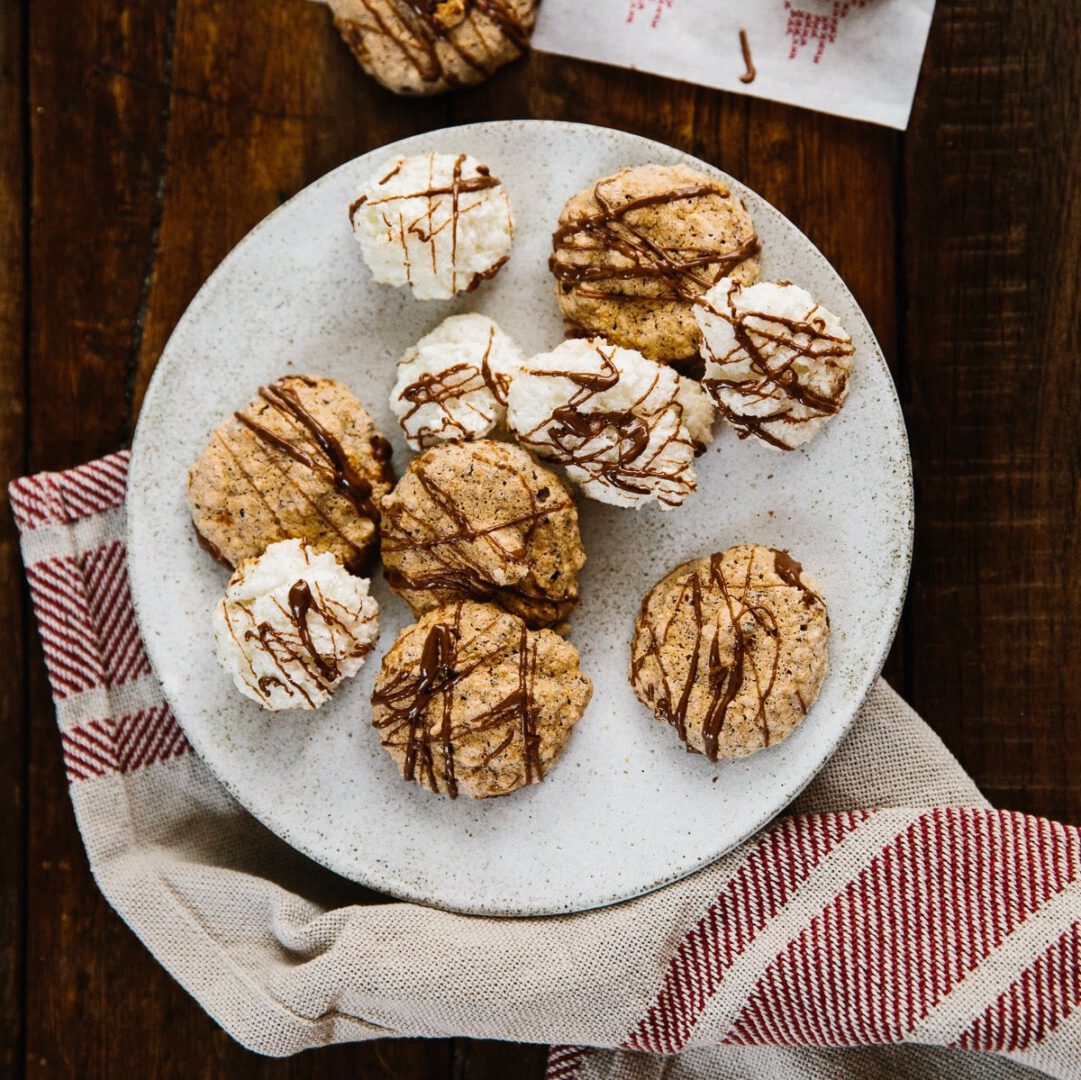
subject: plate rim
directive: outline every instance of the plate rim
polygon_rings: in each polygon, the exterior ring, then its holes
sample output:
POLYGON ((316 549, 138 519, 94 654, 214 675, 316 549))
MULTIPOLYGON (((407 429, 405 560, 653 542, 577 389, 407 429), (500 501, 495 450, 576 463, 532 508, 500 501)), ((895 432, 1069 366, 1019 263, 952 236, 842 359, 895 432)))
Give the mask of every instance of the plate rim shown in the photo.
POLYGON ((915 515, 912 461, 908 432, 895 381, 870 322, 843 277, 812 240, 772 202, 722 169, 679 147, 618 128, 574 121, 525 118, 481 121, 445 126, 415 133, 371 149, 336 166, 303 187, 259 221, 221 259, 182 312, 163 347, 143 397, 131 447, 128 484, 137 476, 145 456, 140 451, 152 406, 164 381, 163 373, 174 338, 182 325, 208 303, 217 280, 232 262, 278 216, 303 197, 361 159, 375 155, 395 153, 400 146, 427 137, 435 139, 447 133, 478 130, 548 127, 569 131, 601 131, 638 142, 644 148, 675 153, 755 195, 795 232, 833 275, 870 332, 873 358, 886 378, 886 407, 894 411, 903 443, 902 474, 904 542, 884 603, 891 608, 882 642, 853 696, 859 699, 848 717, 836 726, 816 766, 786 791, 785 801, 755 816, 754 822, 709 857, 646 885, 581 906, 573 901, 522 908, 485 901, 466 904, 442 902, 425 891, 381 874, 377 865, 367 864, 362 875, 355 865, 346 866, 332 851, 320 851, 293 835, 292 829, 263 808, 257 809, 223 771, 216 768, 200 734, 191 731, 171 706, 144 627, 142 589, 136 584, 140 523, 126 501, 124 532, 132 601, 150 665, 173 715, 202 763, 240 806, 285 843, 320 866, 352 882, 394 898, 453 913, 502 918, 541 918, 599 910, 636 899, 697 874, 740 846, 780 816, 826 766, 843 741, 882 670, 898 631, 909 585, 914 545, 915 515))

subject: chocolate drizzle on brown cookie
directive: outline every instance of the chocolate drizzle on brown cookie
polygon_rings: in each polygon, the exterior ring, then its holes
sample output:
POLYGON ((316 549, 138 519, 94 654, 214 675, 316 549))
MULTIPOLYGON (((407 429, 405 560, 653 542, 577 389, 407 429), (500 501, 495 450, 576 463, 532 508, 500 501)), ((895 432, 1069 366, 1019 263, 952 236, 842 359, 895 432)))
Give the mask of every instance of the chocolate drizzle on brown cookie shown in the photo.
MULTIPOLYGON (((404 748, 403 775, 407 780, 426 783, 434 793, 444 789, 452 799, 459 794, 455 740, 463 733, 455 730, 454 706, 456 689, 475 672, 508 661, 506 642, 489 651, 482 646, 485 633, 507 616, 497 614, 490 625, 469 636, 462 627, 462 603, 448 610, 447 620, 436 621, 427 632, 416 669, 401 671, 385 683, 378 683, 371 699, 377 714, 372 723, 381 733, 383 746, 404 748)), ((458 723, 472 734, 505 728, 506 734, 475 768, 485 769, 515 741, 520 741, 525 785, 543 779, 534 688, 537 666, 537 649, 525 624, 518 620, 520 631, 514 654, 517 660, 518 683, 510 693, 458 723)))
MULTIPOLYGON (((675 445, 689 445, 696 454, 701 447, 690 439, 682 422, 682 405, 674 398, 650 412, 640 409, 603 410, 589 404, 595 396, 616 387, 622 375, 614 361, 615 347, 593 346, 602 363, 599 372, 527 369, 527 374, 542 377, 565 378, 577 387, 565 406, 557 407, 548 419, 529 431, 519 432, 519 438, 538 452, 566 466, 578 467, 598 482, 630 494, 647 496, 655 494, 661 503, 678 506, 695 487, 684 464, 666 460, 666 452, 675 445), (671 409, 679 412, 675 423, 669 414, 671 409), (655 433, 665 431, 663 437, 654 439, 655 433), (596 441, 607 432, 610 437, 596 441)), ((639 397, 638 406, 648 400, 660 382, 662 369, 658 368, 649 387, 639 397)))
POLYGON ((743 439, 753 435, 783 451, 794 448, 768 428, 771 424, 798 426, 837 414, 847 390, 848 362, 855 352, 851 338, 826 333, 824 318, 816 316, 817 304, 800 320, 763 311, 737 311, 734 299, 743 286, 732 282, 723 309, 700 299, 700 305, 730 324, 737 343, 727 354, 709 358, 723 369, 750 366, 751 378, 732 378, 723 374, 702 379, 702 385, 711 393, 723 414, 743 439), (801 378, 796 366, 802 359, 828 371, 831 393, 820 393, 801 378), (764 402, 777 404, 770 412, 753 412, 725 398, 721 390, 731 390, 752 405, 764 402))
POLYGON ((391 43, 423 82, 434 84, 442 82, 453 87, 467 85, 489 76, 504 62, 492 39, 493 32, 507 40, 520 54, 528 50, 532 19, 519 14, 519 7, 510 0, 359 0, 367 16, 367 23, 341 18, 335 19, 343 36, 362 64, 367 62, 371 50, 364 37, 375 32, 391 43), (467 78, 455 69, 455 58, 473 73, 467 78))
MULTIPOLYGON (((290 377, 310 386, 316 385, 314 381, 295 375, 259 389, 259 397, 282 418, 287 420, 293 433, 304 435, 302 439, 276 433, 246 411, 238 411, 235 418, 264 443, 327 480, 333 490, 347 499, 361 515, 378 521, 379 511, 373 499, 373 482, 357 469, 339 440, 307 408, 296 391, 289 385, 290 377)), ((372 437, 373 458, 384 463, 388 459, 384 439, 372 437)))
POLYGON ((493 557, 498 566, 526 563, 534 532, 541 522, 561 513, 574 512, 574 503, 561 486, 550 485, 537 490, 527 470, 531 464, 525 454, 521 467, 500 444, 471 443, 468 450, 475 462, 476 482, 520 491, 528 508, 521 513, 500 517, 481 528, 465 511, 450 486, 440 482, 433 473, 431 454, 445 452, 445 447, 413 460, 407 474, 422 488, 428 504, 419 513, 410 510, 405 499, 391 497, 384 506, 382 545, 385 577, 393 590, 407 594, 414 591, 446 594, 447 600, 463 597, 512 605, 515 600, 559 607, 573 603, 577 593, 565 579, 555 583, 538 581, 531 571, 514 583, 494 581, 488 563, 493 557), (423 554, 423 569, 408 556, 423 554))
POLYGON ((690 183, 657 193, 621 200, 607 189, 618 182, 619 176, 598 180, 592 190, 592 200, 599 210, 572 218, 555 230, 550 267, 562 291, 594 299, 617 300, 638 304, 677 301, 690 303, 760 249, 754 234, 730 248, 706 247, 667 247, 659 241, 655 229, 637 219, 637 211, 708 198, 733 198, 726 188, 714 181, 690 183), (654 283, 649 291, 641 291, 641 283, 654 283), (637 288, 625 288, 627 282, 637 288))
MULTIPOLYGON (((802 580, 802 567, 785 551, 748 547, 744 567, 725 567, 726 551, 687 565, 672 614, 665 623, 657 619, 651 607, 652 592, 644 599, 637 627, 631 665, 631 684, 649 686, 649 702, 657 717, 673 726, 683 741, 688 742, 688 715, 693 693, 707 695, 701 723, 701 741, 708 760, 716 761, 730 708, 747 687, 753 688, 754 718, 761 730, 762 746, 770 746, 769 705, 778 675, 783 644, 777 618, 769 600, 769 590, 779 587, 799 588, 808 606, 825 604, 802 580), (773 568, 783 585, 771 585, 755 578, 755 553, 767 550, 773 555, 773 568), (686 671, 674 679, 668 650, 687 659, 686 671), (686 633, 686 615, 689 610, 692 637, 684 644, 681 634, 686 633), (707 591, 722 602, 711 604, 708 612, 703 598, 707 591), (650 681, 644 678, 648 666, 650 681)), ((801 712, 806 713, 806 705, 800 695, 801 712)))

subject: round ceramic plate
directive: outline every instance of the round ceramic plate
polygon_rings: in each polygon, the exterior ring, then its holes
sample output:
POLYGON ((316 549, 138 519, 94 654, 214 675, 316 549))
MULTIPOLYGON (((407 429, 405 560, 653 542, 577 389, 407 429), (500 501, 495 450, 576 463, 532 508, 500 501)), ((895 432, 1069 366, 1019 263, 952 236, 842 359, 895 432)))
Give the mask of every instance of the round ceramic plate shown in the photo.
POLYGON ((516 121, 470 125, 412 137, 341 166, 276 210, 223 261, 182 317, 161 358, 143 406, 129 478, 128 537, 133 594, 149 653, 169 701, 192 744, 235 797, 284 840, 337 872, 387 893, 447 909, 499 916, 582 911, 642 894, 707 864, 763 826, 804 787, 837 746, 884 661, 902 606, 911 549, 912 493, 906 435, 893 384, 872 332, 845 285, 813 244, 769 204, 716 169, 669 147, 614 130, 556 122, 516 121), (582 537, 588 556, 570 636, 594 685, 594 697, 561 759, 542 783, 502 799, 451 801, 401 779, 370 723, 370 694, 381 656, 412 617, 377 574, 373 585, 383 613, 380 645, 361 673, 319 712, 267 713, 238 694, 214 659, 209 618, 229 576, 197 546, 185 499, 186 474, 216 426, 264 384, 289 371, 332 376, 354 390, 392 442, 399 475, 411 457, 387 405, 398 356, 451 312, 479 310, 493 317, 532 354, 564 338, 547 264, 552 230, 564 201, 598 177, 649 162, 684 163, 721 176, 744 198, 762 240, 762 278, 798 281, 841 317, 858 347, 850 395, 841 413, 806 447, 785 455, 724 428, 698 466, 699 490, 674 512, 624 510, 580 499, 582 537), (692 754, 634 698, 627 681, 629 642, 641 597, 666 571, 684 560, 748 541, 789 549, 819 581, 831 614, 830 673, 807 719, 787 741, 744 760, 716 765, 692 754), (511 260, 496 278, 455 302, 418 302, 405 290, 373 284, 349 227, 346 211, 359 185, 393 155, 433 151, 474 154, 505 182, 518 225, 511 260))

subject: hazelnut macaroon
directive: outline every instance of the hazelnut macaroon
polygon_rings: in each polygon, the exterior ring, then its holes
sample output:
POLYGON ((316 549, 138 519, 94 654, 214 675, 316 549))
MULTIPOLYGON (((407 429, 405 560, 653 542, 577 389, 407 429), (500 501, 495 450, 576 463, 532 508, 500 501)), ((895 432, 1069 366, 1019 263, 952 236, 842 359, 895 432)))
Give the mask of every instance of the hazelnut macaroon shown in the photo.
POLYGON ((710 761, 741 757, 784 740, 798 725, 816 699, 827 672, 829 627, 826 605, 814 583, 789 553, 758 545, 743 545, 680 565, 658 582, 644 599, 633 637, 630 674, 633 691, 663 721, 671 725, 690 750, 704 754, 710 761))
POLYGON ((533 628, 558 624, 569 614, 578 598, 577 574, 586 561, 579 534, 577 510, 568 489, 556 475, 536 463, 524 450, 509 444, 482 440, 469 443, 440 445, 413 459, 397 486, 382 502, 381 551, 387 583, 418 615, 434 607, 461 599, 489 600, 520 617, 533 628))
POLYGON ((725 275, 747 283, 758 279, 758 242, 752 221, 741 200, 719 179, 682 165, 664 166, 653 164, 626 169, 597 181, 567 201, 554 234, 550 266, 556 280, 556 296, 569 331, 584 336, 600 336, 625 347, 636 349, 652 360, 688 365, 697 359, 701 338, 694 314, 694 302, 725 275))
POLYGON ((580 671, 578 651, 551 630, 530 631, 521 619, 489 604, 461 602, 433 609, 403 631, 384 658, 372 697, 373 724, 404 778, 454 798, 461 794, 477 799, 503 795, 542 780, 565 747, 592 694, 591 681, 580 671))
POLYGON ((526 51, 534 24, 538 0, 327 0, 343 39, 365 71, 388 89, 401 95, 429 95, 485 81, 491 74, 526 51))
POLYGON ((344 385, 331 379, 292 374, 260 389, 255 398, 215 430, 206 449, 189 471, 188 498, 194 523, 206 547, 220 560, 236 566, 245 559, 259 555, 272 543, 286 539, 301 539, 317 551, 331 551, 353 572, 366 567, 378 541, 377 521, 382 497, 391 489, 390 448, 361 403, 344 385))

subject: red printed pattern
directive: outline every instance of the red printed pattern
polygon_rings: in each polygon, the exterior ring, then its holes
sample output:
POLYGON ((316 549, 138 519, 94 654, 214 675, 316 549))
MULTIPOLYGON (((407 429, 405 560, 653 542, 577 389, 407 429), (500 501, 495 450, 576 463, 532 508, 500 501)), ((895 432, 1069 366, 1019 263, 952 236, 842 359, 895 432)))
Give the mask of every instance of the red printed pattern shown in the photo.
POLYGON ((815 12, 795 6, 789 0, 785 0, 785 8, 788 12, 786 34, 792 41, 788 59, 795 59, 800 49, 807 46, 812 39, 818 43, 812 60, 815 64, 819 63, 827 45, 836 40, 840 21, 846 18, 852 8, 863 8, 867 0, 834 0, 831 10, 827 13, 815 12))

